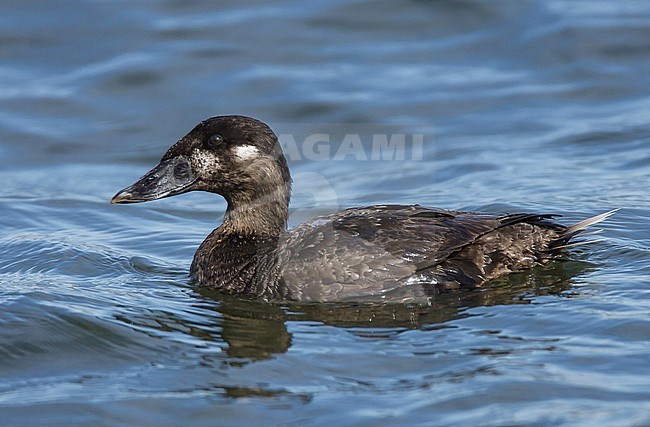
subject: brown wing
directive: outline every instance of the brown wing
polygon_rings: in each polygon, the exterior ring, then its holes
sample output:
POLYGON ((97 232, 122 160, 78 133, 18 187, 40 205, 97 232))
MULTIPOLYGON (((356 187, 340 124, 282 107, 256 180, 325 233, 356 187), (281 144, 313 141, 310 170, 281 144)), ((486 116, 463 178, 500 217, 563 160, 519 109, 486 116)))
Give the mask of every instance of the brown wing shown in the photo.
POLYGON ((314 219, 291 230, 285 244, 286 267, 284 271, 284 282, 289 294, 304 300, 328 301, 357 298, 361 296, 381 295, 393 290, 421 272, 427 272, 481 237, 503 226, 527 220, 542 219, 549 216, 527 215, 495 216, 411 206, 393 205, 351 209, 314 219))

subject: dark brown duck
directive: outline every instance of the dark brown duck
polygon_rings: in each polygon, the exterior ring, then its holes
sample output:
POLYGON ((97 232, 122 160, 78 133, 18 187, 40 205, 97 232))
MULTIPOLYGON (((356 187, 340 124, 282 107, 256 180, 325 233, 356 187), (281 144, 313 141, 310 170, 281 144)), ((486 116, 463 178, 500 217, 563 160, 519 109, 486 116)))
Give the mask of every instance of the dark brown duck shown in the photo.
POLYGON ((337 301, 420 301, 442 290, 479 288, 486 281, 544 263, 560 254, 565 248, 586 242, 569 242, 588 227, 609 217, 614 210, 566 227, 550 220, 557 215, 524 213, 495 215, 443 210, 412 205, 383 205, 354 208, 319 217, 287 231, 287 223, 291 184, 289 170, 276 135, 266 124, 251 118, 240 116, 218 116, 201 122, 167 151, 158 165, 132 185, 122 190, 112 198, 111 203, 135 203, 153 200, 197 190, 219 193, 228 203, 223 223, 211 233, 198 248, 191 266, 190 275, 198 284, 232 294, 261 299, 328 302, 337 301))

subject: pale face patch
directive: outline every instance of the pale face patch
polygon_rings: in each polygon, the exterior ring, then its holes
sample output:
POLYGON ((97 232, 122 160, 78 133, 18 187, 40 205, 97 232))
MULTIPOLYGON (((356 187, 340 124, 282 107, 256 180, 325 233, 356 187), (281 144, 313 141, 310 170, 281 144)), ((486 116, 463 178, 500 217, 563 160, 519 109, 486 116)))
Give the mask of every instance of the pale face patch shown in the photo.
POLYGON ((250 145, 243 145, 235 148, 234 151, 234 155, 241 161, 245 161, 253 159, 258 157, 259 153, 258 149, 254 146, 250 145))
POLYGON ((208 151, 200 150, 197 149, 193 151, 192 156, 193 163, 195 167, 200 174, 204 176, 209 173, 220 169, 219 157, 213 153, 208 151))

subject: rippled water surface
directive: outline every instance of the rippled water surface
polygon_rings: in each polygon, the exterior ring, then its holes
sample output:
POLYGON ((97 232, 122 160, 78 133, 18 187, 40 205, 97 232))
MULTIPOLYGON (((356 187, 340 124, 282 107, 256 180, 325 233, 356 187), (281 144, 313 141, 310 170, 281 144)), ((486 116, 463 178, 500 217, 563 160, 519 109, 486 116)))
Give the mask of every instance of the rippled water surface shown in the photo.
POLYGON ((650 5, 636 1, 266 1, 262 2, 13 0, 3 2, 0 26, 0 416, 3 425, 514 425, 650 425, 650 293, 649 289, 650 61, 650 5), (109 206, 110 196, 154 166, 164 151, 198 121, 211 115, 235 113, 257 117, 269 123, 285 142, 295 182, 291 221, 293 225, 322 212, 371 203, 408 203, 491 212, 534 211, 561 213, 566 224, 614 208, 623 208, 603 225, 605 240, 572 252, 571 260, 496 281, 480 292, 440 295, 429 307, 266 304, 221 297, 190 284, 186 274, 196 246, 219 222, 226 204, 214 194, 192 194, 136 206, 109 206), (372 135, 406 135, 405 157, 372 158, 372 135), (327 134, 320 157, 305 145, 307 137, 327 134), (347 135, 358 135, 361 143, 337 155, 347 135), (410 143, 422 139, 420 152, 410 143))

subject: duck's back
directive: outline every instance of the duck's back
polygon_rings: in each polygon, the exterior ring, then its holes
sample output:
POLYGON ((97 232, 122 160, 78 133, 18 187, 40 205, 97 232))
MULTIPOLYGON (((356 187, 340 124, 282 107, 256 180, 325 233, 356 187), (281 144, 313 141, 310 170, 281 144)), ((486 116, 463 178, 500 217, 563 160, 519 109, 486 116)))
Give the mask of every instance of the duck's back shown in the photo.
POLYGON ((396 301, 424 298, 441 289, 475 288, 485 281, 511 272, 529 268, 547 258, 552 242, 558 242, 566 228, 548 220, 552 215, 519 214, 500 216, 441 210, 417 206, 392 205, 350 209, 314 219, 291 230, 283 245, 284 253, 283 286, 287 298, 305 301, 385 300, 396 301))

